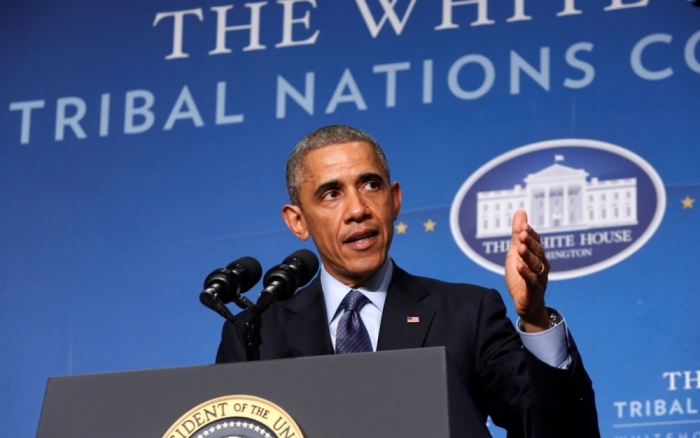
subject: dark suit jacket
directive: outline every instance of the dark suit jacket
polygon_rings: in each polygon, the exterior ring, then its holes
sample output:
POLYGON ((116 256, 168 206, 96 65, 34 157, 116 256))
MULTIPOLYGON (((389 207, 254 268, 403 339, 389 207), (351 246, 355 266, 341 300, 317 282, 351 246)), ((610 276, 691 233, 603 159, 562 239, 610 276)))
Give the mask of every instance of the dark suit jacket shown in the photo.
MULTIPOLYGON (((523 348, 519 336, 506 314, 506 309, 499 293, 494 290, 471 285, 447 283, 428 278, 413 276, 395 266, 382 315, 377 350, 386 350, 444 346, 457 359, 461 375, 468 387, 483 418, 490 416, 495 424, 507 429, 509 437, 533 437, 540 438, 599 437, 597 416, 592 385, 573 341, 569 337, 570 351, 573 361, 568 370, 560 370, 547 365, 523 348), (419 316, 420 323, 407 323, 407 316, 419 316)), ((309 286, 299 291, 289 301, 276 303, 262 315, 261 360, 270 359, 333 354, 320 279, 316 278, 309 286)), ((238 317, 236 325, 225 323, 216 363, 246 361, 242 332, 247 310, 238 317)))

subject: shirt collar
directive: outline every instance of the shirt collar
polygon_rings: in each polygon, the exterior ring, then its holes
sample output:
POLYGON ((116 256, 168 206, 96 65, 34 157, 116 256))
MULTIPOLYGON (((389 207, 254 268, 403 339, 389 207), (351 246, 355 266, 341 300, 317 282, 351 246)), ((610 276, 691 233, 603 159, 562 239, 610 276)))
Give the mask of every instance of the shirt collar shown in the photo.
MULTIPOLYGON (((363 286, 355 289, 364 294, 370 301, 375 306, 381 311, 383 311, 386 296, 393 272, 393 262, 388 256, 387 259, 380 269, 368 279, 368 280, 363 286)), ((326 305, 327 317, 329 325, 336 316, 336 312, 345 295, 352 289, 331 276, 322 264, 320 279, 326 305)))

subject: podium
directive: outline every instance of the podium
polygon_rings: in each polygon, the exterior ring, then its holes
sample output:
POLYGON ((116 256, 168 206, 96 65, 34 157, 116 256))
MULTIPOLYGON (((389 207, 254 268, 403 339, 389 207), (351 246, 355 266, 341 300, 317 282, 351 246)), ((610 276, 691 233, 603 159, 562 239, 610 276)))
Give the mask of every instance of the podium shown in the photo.
MULTIPOLYGON (((204 434, 188 426, 175 430, 173 425, 196 406, 224 396, 239 395, 255 396, 277 405, 295 421, 305 438, 406 437, 442 437, 483 438, 490 437, 459 377, 454 359, 441 347, 434 348, 298 358, 241 363, 50 378, 48 382, 36 438, 162 438, 170 429, 174 438, 239 436, 218 431, 204 434)), ((300 438, 287 431, 277 430, 277 438, 300 438)))

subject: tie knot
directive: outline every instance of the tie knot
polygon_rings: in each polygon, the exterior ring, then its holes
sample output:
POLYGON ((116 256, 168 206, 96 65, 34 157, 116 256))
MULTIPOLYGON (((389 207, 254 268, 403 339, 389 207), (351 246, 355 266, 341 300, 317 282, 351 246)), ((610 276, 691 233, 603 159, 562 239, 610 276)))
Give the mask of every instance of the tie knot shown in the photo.
POLYGON ((347 312, 359 311, 363 306, 369 302, 369 300, 367 297, 357 290, 352 290, 348 292, 341 303, 341 307, 347 312))

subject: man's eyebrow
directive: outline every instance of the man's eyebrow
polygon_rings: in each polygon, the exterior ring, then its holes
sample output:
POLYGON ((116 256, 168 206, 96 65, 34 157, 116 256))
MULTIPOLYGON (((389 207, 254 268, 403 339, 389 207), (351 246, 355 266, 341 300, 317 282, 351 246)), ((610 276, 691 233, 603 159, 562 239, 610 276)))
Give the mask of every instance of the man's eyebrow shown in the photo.
POLYGON ((323 183, 318 186, 314 193, 314 198, 318 198, 319 197, 325 192, 332 189, 336 189, 340 187, 341 185, 340 181, 336 179, 337 180, 331 180, 323 183))
POLYGON ((361 182, 375 181, 383 183, 385 183, 385 181, 383 177, 379 174, 373 172, 369 172, 363 174, 359 176, 358 180, 361 182))
MULTIPOLYGON (((326 191, 331 190, 336 190, 340 188, 342 184, 339 179, 334 179, 320 184, 314 192, 314 198, 317 198, 323 195, 326 191)), ((363 183, 370 181, 376 181, 381 183, 385 183, 384 178, 380 174, 373 172, 369 172, 362 174, 358 178, 358 182, 363 183)))

